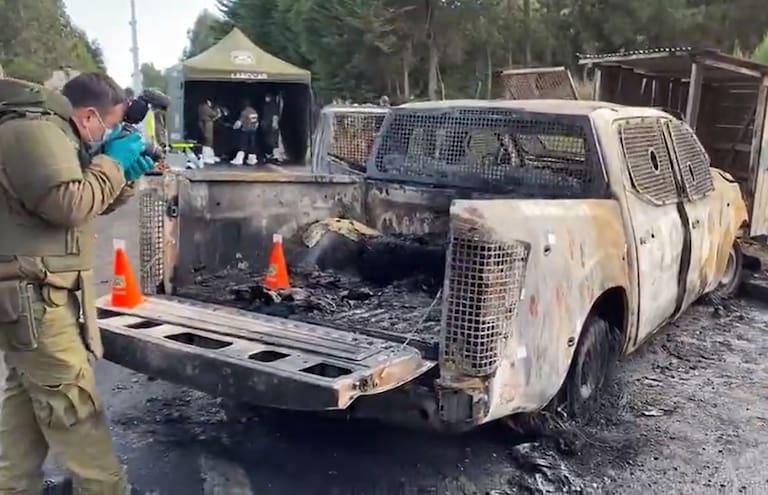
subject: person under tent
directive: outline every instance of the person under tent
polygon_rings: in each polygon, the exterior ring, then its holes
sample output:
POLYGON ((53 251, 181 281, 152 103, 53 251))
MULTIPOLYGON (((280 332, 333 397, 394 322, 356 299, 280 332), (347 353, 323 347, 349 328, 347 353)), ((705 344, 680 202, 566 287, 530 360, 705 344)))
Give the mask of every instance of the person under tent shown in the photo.
POLYGON ((208 164, 216 162, 214 151, 214 122, 221 116, 220 112, 215 109, 210 99, 205 99, 198 105, 198 123, 201 134, 203 147, 202 152, 203 162, 208 164))
POLYGON ((261 139, 261 147, 262 157, 265 161, 274 159, 274 151, 278 146, 279 127, 278 123, 279 119, 279 103, 275 97, 271 94, 267 93, 264 100, 262 114, 262 118, 260 127, 261 139))
POLYGON ((247 164, 252 166, 263 162, 263 149, 259 142, 259 138, 260 118, 259 114, 253 107, 249 99, 243 100, 243 108, 238 119, 233 125, 233 129, 240 131, 240 145, 235 157, 231 162, 233 165, 243 165, 243 160, 247 156, 247 164))

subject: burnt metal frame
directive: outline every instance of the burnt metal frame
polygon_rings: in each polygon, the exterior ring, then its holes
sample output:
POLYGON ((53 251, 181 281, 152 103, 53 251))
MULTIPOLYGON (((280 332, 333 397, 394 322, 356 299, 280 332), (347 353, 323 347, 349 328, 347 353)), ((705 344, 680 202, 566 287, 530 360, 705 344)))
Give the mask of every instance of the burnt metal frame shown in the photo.
MULTIPOLYGON (((604 169, 602 155, 596 141, 596 134, 591 120, 588 115, 574 115, 521 111, 513 108, 497 107, 477 107, 463 105, 457 106, 429 109, 394 108, 386 117, 376 138, 371 154, 368 159, 366 176, 370 178, 392 182, 412 183, 461 188, 463 185, 437 180, 428 176, 422 179, 412 176, 405 178, 397 174, 388 173, 377 168, 377 158, 387 131, 395 118, 402 112, 426 115, 436 115, 452 113, 460 111, 495 112, 504 113, 506 118, 512 116, 519 120, 550 122, 561 124, 580 126, 584 128, 585 150, 585 156, 593 156, 592 167, 587 170, 589 174, 586 178, 590 182, 590 187, 586 188, 582 195, 567 196, 571 199, 604 199, 610 197, 608 183, 604 169)), ((495 188, 491 184, 488 192, 509 193, 509 189, 495 188)), ((536 196, 534 191, 530 196, 536 196)))

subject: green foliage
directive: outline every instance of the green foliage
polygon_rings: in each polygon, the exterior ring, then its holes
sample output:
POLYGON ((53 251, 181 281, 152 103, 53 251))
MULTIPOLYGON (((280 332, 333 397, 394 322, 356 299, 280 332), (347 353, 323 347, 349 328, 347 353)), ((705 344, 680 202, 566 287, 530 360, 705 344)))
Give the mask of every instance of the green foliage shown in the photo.
POLYGON ((768 34, 767 32, 762 41, 758 46, 755 51, 753 55, 754 60, 768 65, 768 34))
POLYGON ((221 31, 219 28, 221 21, 212 13, 206 9, 200 12, 193 26, 188 32, 188 44, 181 58, 185 59, 193 57, 203 52, 215 44, 221 37, 221 31))
POLYGON ((140 66, 140 71, 142 75, 143 86, 146 88, 152 88, 157 89, 167 94, 167 81, 165 75, 151 63, 145 63, 140 66))
POLYGON ((28 58, 18 57, 4 58, 0 63, 3 66, 6 76, 35 82, 42 83, 51 75, 51 71, 35 61, 28 58))
POLYGON ((212 28, 219 38, 235 25, 241 28, 254 42, 273 54, 312 71, 316 89, 323 101, 338 97, 362 101, 377 100, 380 95, 387 94, 395 101, 428 97, 484 97, 492 95, 493 71, 509 66, 529 65, 564 65, 576 70, 577 54, 672 46, 714 46, 731 54, 738 46, 748 54, 761 42, 768 22, 768 13, 763 0, 217 0, 223 19, 212 28))
POLYGON ((103 54, 97 42, 89 40, 85 33, 74 25, 67 14, 62 0, 0 0, 0 62, 4 67, 6 75, 43 83, 56 69, 65 66, 82 71, 104 70, 103 54))

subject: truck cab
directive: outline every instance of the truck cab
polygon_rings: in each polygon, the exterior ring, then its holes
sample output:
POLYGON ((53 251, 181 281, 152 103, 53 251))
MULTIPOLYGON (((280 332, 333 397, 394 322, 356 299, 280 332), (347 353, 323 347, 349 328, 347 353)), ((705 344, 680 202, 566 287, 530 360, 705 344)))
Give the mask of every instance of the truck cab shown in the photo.
POLYGON ((501 418, 562 403, 574 415, 587 414, 618 355, 629 353, 705 293, 732 290, 740 268, 737 234, 746 222, 746 207, 731 176, 712 167, 705 151, 688 125, 661 111, 594 102, 551 100, 505 101, 461 100, 410 104, 388 110, 362 174, 208 172, 204 170, 170 172, 144 189, 140 201, 145 302, 134 308, 114 308, 106 298, 99 303, 106 359, 141 372, 226 398, 274 408, 376 414, 386 419, 412 414, 427 426, 462 431, 501 418), (262 282, 274 234, 281 234, 294 287, 281 293, 266 290, 262 282))

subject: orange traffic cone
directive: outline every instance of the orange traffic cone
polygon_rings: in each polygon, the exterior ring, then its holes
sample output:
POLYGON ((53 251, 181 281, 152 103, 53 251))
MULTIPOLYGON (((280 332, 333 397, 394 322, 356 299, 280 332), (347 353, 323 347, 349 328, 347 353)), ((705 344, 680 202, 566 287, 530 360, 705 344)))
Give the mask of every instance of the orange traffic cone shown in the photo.
POLYGON ((290 288, 290 284, 288 272, 283 249, 282 236, 276 233, 273 237, 273 244, 269 258, 269 266, 263 283, 265 287, 271 290, 280 290, 290 288))
POLYGON ((114 259, 113 272, 114 276, 111 294, 111 303, 113 307, 127 308, 131 308, 135 307, 141 303, 143 299, 137 282, 131 267, 125 248, 125 241, 121 240, 114 240, 114 259))

